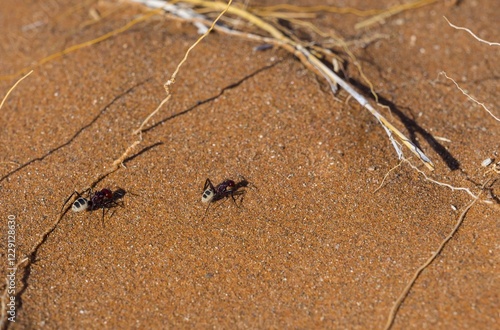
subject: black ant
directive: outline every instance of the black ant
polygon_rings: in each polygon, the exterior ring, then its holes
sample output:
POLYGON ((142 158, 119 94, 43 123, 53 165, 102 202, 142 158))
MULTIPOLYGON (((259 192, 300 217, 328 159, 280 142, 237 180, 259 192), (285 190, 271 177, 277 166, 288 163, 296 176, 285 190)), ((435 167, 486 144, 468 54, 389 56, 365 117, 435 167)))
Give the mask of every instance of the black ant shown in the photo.
POLYGON ((78 197, 73 203, 71 208, 73 212, 91 211, 99 209, 103 209, 103 221, 104 219, 104 213, 106 208, 111 208, 117 206, 121 206, 117 201, 125 196, 126 191, 120 188, 113 192, 109 189, 105 188, 97 192, 93 192, 91 188, 89 188, 81 194, 76 191, 70 195, 64 203, 63 206, 76 194, 78 197), (88 192, 88 198, 84 198, 82 195, 88 192))
MULTIPOLYGON (((243 176, 241 181, 236 183, 235 181, 228 179, 225 180, 221 183, 216 186, 213 185, 211 181, 207 177, 203 190, 201 202, 206 203, 213 203, 222 199, 225 198, 231 197, 236 205, 238 206, 236 202, 235 195, 242 195, 246 192, 243 190, 237 190, 243 187, 248 187, 249 183, 243 176)), ((205 214, 206 215, 211 204, 209 204, 206 209, 205 214)))

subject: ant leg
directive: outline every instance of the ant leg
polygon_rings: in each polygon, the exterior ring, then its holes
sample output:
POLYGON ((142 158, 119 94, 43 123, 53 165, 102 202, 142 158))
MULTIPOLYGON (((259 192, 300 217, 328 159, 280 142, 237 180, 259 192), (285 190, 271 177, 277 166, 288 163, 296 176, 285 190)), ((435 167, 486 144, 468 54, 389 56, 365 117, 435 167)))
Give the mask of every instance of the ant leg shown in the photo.
POLYGON ((117 201, 119 202, 115 202, 114 201, 115 205, 119 206, 123 208, 126 207, 124 205, 124 201, 117 201))
POLYGON ((118 206, 120 207, 124 207, 124 203, 123 201, 119 201, 111 200, 109 201, 103 205, 103 209, 104 208, 110 209, 118 206))
MULTIPOLYGON (((119 201, 111 200, 109 201, 103 205, 102 204, 103 216, 102 215, 103 228, 105 225, 104 226, 105 209, 109 209, 113 207, 118 207, 116 206, 124 207, 124 203, 123 201, 119 201)), ((113 210, 110 216, 110 218, 114 215, 115 211, 113 210)))
POLYGON ((61 209, 61 213, 68 202, 75 194, 79 197, 81 197, 80 193, 76 191, 75 191, 65 200, 61 209))
POLYGON ((207 214, 210 207, 212 203, 209 203, 201 220, 202 221, 203 221, 207 214))
POLYGON ((238 208, 240 208, 242 204, 244 195, 245 194, 245 190, 242 190, 238 191, 233 191, 231 195, 235 204, 238 208), (234 195, 238 195, 237 196, 241 195, 240 201, 240 205, 237 204, 236 199, 234 196, 234 195))
POLYGON ((205 183, 204 186, 203 191, 205 191, 209 186, 211 190, 215 192, 215 188, 213 184, 211 182, 209 178, 207 178, 205 183))
POLYGON ((102 215, 102 222, 104 228, 105 226, 104 219, 105 213, 105 209, 106 208, 102 207, 103 212, 102 215))
POLYGON ((230 194, 233 201, 236 206, 239 207, 237 203, 236 204, 236 200, 234 196, 235 191, 231 191, 231 194, 230 194))

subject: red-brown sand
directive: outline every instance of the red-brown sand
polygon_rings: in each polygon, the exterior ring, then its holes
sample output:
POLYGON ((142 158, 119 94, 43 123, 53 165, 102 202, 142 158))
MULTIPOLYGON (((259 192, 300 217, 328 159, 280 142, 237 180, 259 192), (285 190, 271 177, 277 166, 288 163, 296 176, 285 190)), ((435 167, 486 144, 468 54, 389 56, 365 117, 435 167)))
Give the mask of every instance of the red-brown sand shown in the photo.
MULTIPOLYGON (((333 95, 325 81, 306 69, 294 56, 279 48, 255 52, 257 42, 213 32, 195 48, 177 76, 171 100, 149 122, 140 142, 120 169, 101 180, 95 188, 126 189, 123 205, 103 212, 67 213, 36 249, 42 235, 52 228, 68 195, 91 185, 138 137, 132 133, 166 95, 163 86, 198 35, 192 24, 157 14, 118 35, 44 63, 15 88, 0 111, 0 139, 1 279, 9 275, 8 220, 13 219, 17 262, 31 253, 32 262, 15 273, 15 323, 7 322, 9 329, 127 329, 131 328, 380 329, 386 325, 390 310, 420 265, 428 259, 453 228, 465 206, 473 200, 468 193, 431 183, 405 163, 389 173, 379 191, 385 175, 400 162, 385 132, 372 115, 349 98, 345 90, 333 95), (227 178, 238 180, 242 174, 250 183, 236 205, 230 199, 212 205, 204 218, 206 207, 201 201, 201 191, 207 177, 217 184, 227 178)), ((414 156, 410 160, 433 180, 468 189, 476 196, 488 178, 493 178, 437 259, 423 271, 396 314, 393 329, 493 329, 500 320, 500 243, 499 175, 480 165, 489 156, 499 161, 500 123, 461 93, 452 82, 439 74, 442 70, 499 117, 500 48, 479 42, 466 32, 451 28, 442 16, 490 41, 500 42, 500 12, 496 1, 475 1, 446 1, 403 12, 361 31, 353 28, 366 17, 324 12, 311 21, 323 31, 338 33, 348 41, 377 39, 367 44, 354 43, 350 47, 383 103, 392 107, 380 112, 411 139, 435 162, 436 170, 430 173, 414 156)), ((4 78, 46 57, 120 28, 149 9, 129 2, 25 1, 3 0, 0 15, 0 99, 22 75, 4 78), (102 19, 92 20, 97 10, 102 19)), ((367 86, 350 60, 344 73, 368 98, 367 86)), ((329 5, 367 9, 375 8, 372 1, 327 1, 329 5)), ((302 39, 319 38, 303 26, 295 31, 302 39)), ((387 8, 400 2, 377 1, 376 8, 387 8)), ((281 3, 277 1, 250 1, 250 5, 281 3)), ((312 1, 294 1, 305 6, 312 1)))

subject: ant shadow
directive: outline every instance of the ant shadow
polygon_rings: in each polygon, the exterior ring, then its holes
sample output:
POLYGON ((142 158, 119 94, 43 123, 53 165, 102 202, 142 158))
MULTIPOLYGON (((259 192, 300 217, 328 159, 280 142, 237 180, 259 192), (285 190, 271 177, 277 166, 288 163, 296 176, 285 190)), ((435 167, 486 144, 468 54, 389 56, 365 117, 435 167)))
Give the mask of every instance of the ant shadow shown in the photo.
MULTIPOLYGON (((434 135, 418 124, 416 120, 403 112, 402 107, 389 100, 382 95, 378 95, 378 102, 389 107, 392 114, 396 116, 405 127, 408 132, 409 138, 418 148, 422 149, 422 145, 418 142, 417 137, 419 134, 444 162, 448 168, 452 171, 460 169, 460 162, 451 152, 434 137, 434 135)), ((371 100, 377 102, 371 93, 371 89, 360 81, 341 74, 341 76, 360 91, 371 100)), ((380 72, 382 70, 375 65, 377 64, 371 63, 377 67, 380 72)))

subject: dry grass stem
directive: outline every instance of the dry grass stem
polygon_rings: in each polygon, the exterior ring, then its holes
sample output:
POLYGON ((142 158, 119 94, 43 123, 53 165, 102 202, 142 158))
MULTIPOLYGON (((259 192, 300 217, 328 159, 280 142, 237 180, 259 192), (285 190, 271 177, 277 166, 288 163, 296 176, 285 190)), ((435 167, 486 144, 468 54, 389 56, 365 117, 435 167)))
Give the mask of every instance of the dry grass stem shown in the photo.
POLYGON ((179 71, 182 66, 186 61, 190 53, 210 32, 214 29, 215 25, 220 18, 227 12, 233 0, 229 0, 227 4, 224 3, 224 8, 223 6, 221 13, 217 17, 212 23, 209 28, 202 36, 198 38, 196 42, 188 48, 183 58, 177 66, 174 72, 171 77, 164 85, 165 90, 167 95, 162 101, 158 107, 151 113, 148 116, 142 123, 139 128, 134 131, 133 134, 137 134, 142 132, 143 128, 147 123, 161 108, 164 104, 168 102, 171 97, 171 93, 170 88, 175 82, 176 77, 179 71))
POLYGON ((496 116, 482 103, 478 101, 467 93, 464 89, 462 89, 456 81, 452 78, 448 76, 447 76, 446 72, 443 71, 439 73, 443 75, 446 77, 446 78, 453 82, 458 89, 468 98, 472 101, 481 106, 488 114, 492 116, 495 120, 500 122, 500 118, 496 116))
POLYGON ((164 104, 168 102, 171 97, 171 94, 169 94, 166 98, 161 101, 161 102, 154 111, 150 113, 147 117, 141 124, 138 129, 136 129, 133 133, 133 134, 137 134, 141 133, 144 127, 155 114, 158 113, 161 108, 164 104))
POLYGON ((2 100, 2 101, 0 104, 0 110, 3 106, 3 105, 10 94, 17 86, 20 82, 30 75, 33 71, 34 70, 31 70, 17 81, 8 91, 2 100))
POLYGON ((487 41, 478 37, 470 30, 466 28, 457 26, 453 24, 444 16, 443 16, 444 18, 450 26, 458 30, 464 30, 468 32, 470 34, 477 40, 483 43, 487 44, 491 46, 500 46, 500 43, 492 42, 487 41))
POLYGON ((409 162, 408 160, 404 159, 404 161, 408 163, 410 167, 419 173, 424 176, 425 180, 437 184, 437 185, 446 187, 452 190, 453 191, 463 191, 465 192, 475 199, 479 198, 478 197, 470 191, 470 189, 463 187, 455 187, 449 184, 440 182, 432 179, 430 178, 422 171, 409 162))
POLYGON ((129 157, 130 154, 133 150, 141 141, 142 140, 136 140, 138 141, 134 141, 125 151, 122 155, 113 162, 113 167, 111 168, 117 168, 121 165, 124 166, 123 163, 126 158, 129 157))
POLYGON ((381 183, 373 192, 374 194, 382 188, 385 181, 391 172, 398 168, 402 165, 403 161, 402 159, 397 165, 392 168, 385 174, 383 179, 381 183))
POLYGON ((386 19, 399 13, 407 10, 411 10, 437 2, 437 0, 418 0, 400 5, 395 5, 395 6, 383 11, 375 16, 361 22, 355 25, 355 29, 363 29, 368 27, 378 22, 382 22, 386 20, 386 19))
MULTIPOLYGON (((402 304, 408 295, 409 292, 422 272, 432 263, 443 250, 445 246, 452 238, 458 230, 463 222, 467 213, 470 209, 477 201, 479 196, 470 203, 465 208, 462 212, 458 219, 456 224, 452 230, 447 237, 443 240, 438 248, 426 262, 419 267, 391 309, 387 322, 384 329, 390 329, 394 322, 396 315, 402 304)), ((483 189, 486 184, 486 182, 483 186, 483 189)))
MULTIPOLYGON (((298 57, 304 65, 320 76, 327 80, 334 92, 337 84, 355 98, 357 102, 375 116, 386 132, 391 142, 397 153, 399 159, 403 159, 404 155, 399 143, 396 141, 395 136, 413 153, 420 159, 429 170, 434 170, 434 165, 430 159, 409 139, 386 119, 379 113, 375 109, 366 98, 359 93, 349 84, 336 74, 329 68, 317 57, 312 54, 303 44, 288 37, 274 26, 244 9, 235 6, 227 7, 226 3, 216 1, 194 0, 183 0, 182 3, 187 3, 208 8, 215 10, 225 10, 229 13, 242 18, 270 34, 272 38, 260 38, 283 48, 298 57)), ((419 5, 430 3, 429 1, 418 1, 419 5)), ((411 9, 418 4, 414 3, 411 9)), ((253 35, 246 34, 249 38, 253 35)), ((177 0, 175 3, 182 2, 177 0)))
POLYGON ((358 16, 370 16, 378 14, 384 11, 379 9, 364 10, 360 10, 356 8, 348 7, 337 7, 325 5, 307 6, 300 6, 289 4, 277 4, 277 5, 258 7, 252 7, 251 9, 256 15, 263 16, 271 16, 273 12, 285 10, 291 12, 308 13, 325 12, 343 14, 352 14, 358 16))

